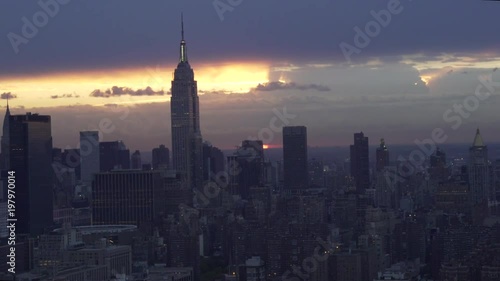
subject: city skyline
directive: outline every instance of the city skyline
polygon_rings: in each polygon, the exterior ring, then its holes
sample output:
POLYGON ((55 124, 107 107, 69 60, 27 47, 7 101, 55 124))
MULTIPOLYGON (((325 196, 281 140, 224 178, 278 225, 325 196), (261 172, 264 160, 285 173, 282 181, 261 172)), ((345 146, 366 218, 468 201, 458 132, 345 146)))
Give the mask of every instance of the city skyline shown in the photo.
POLYGON ((0 52, 0 114, 4 114, 1 139, 0 174, 0 280, 81 281, 271 281, 296 280, 319 281, 500 281, 500 201, 500 131, 498 127, 500 96, 500 41, 496 24, 500 0, 434 1, 393 0, 377 1, 279 1, 219 0, 201 1, 65 0, 39 0, 35 1, 8 1, 2 5, 0 52))
MULTIPOLYGON (((474 24, 484 32, 478 33, 462 27, 464 23, 458 21, 449 41, 437 37, 442 28, 437 12, 426 16, 427 22, 417 28, 426 31, 429 41, 414 39, 406 33, 405 27, 416 25, 415 19, 427 9, 441 10, 447 4, 400 2, 401 13, 393 14, 386 27, 382 27, 379 35, 370 39, 370 44, 351 56, 348 62, 340 47, 342 42, 353 45, 356 27, 362 28, 374 18, 373 14, 386 9, 389 2, 357 6, 356 12, 350 12, 351 3, 318 3, 308 8, 297 2, 280 10, 273 4, 265 3, 269 9, 258 14, 262 25, 251 27, 237 21, 237 17, 250 18, 260 4, 246 2, 225 13, 223 21, 210 3, 212 13, 198 13, 191 4, 173 4, 162 10, 167 4, 154 2, 135 12, 137 18, 150 11, 151 17, 143 23, 123 20, 119 15, 136 7, 126 0, 119 9, 111 3, 99 5, 92 1, 84 5, 74 2, 60 6, 57 14, 26 44, 19 45, 19 53, 15 54, 8 39, 0 47, 2 53, 10 54, 0 68, 0 94, 5 98, 10 96, 11 109, 16 115, 29 111, 52 115, 55 145, 76 147, 78 139, 73 136, 80 131, 97 129, 100 120, 107 118, 115 120, 116 131, 106 134, 106 141, 123 140, 132 148, 144 151, 163 143, 171 148, 169 129, 170 118, 163 108, 169 99, 169 81, 177 59, 178 17, 181 11, 186 12, 186 25, 190 30, 191 53, 199 85, 201 125, 205 139, 226 150, 267 127, 275 109, 297 116, 290 125, 306 125, 309 129, 309 143, 314 146, 348 146, 352 131, 362 131, 375 138, 386 138, 389 144, 409 144, 417 138, 428 137, 434 127, 446 128, 450 143, 466 143, 468 133, 480 127, 492 142, 500 142, 500 135, 490 122, 496 115, 500 76, 497 70, 499 57, 495 50, 498 43, 495 37, 482 37, 491 27, 485 24, 493 3, 483 2, 458 3, 452 19, 457 19, 473 11, 486 15, 474 24), (110 15, 120 27, 131 32, 115 34, 109 31, 111 26, 99 18, 88 26, 74 25, 71 31, 82 39, 91 37, 90 26, 100 25, 103 31, 95 37, 102 39, 101 49, 93 52, 81 52, 79 57, 68 55, 81 49, 67 40, 57 41, 56 31, 66 30, 63 25, 67 17, 81 17, 75 10, 98 15, 117 8, 117 15, 110 15), (494 85, 492 95, 478 104, 479 110, 467 111, 462 117, 455 110, 454 105, 463 103, 472 96, 483 78, 490 75, 494 85), (299 8, 322 15, 328 8, 336 14, 325 18, 328 22, 308 21, 290 31, 285 24, 277 24, 273 13, 289 21, 299 8), (139 32, 150 48, 144 51, 135 44, 119 44, 139 32), (47 47, 52 41, 69 47, 57 53, 47 47), (42 49, 49 59, 29 60, 42 49), (113 37, 117 40, 114 57, 108 55, 113 37), (272 39, 260 31, 269 27, 277 37, 272 39), (251 38, 263 43, 242 45, 251 38), (277 40, 286 40, 292 42, 284 48, 277 40), (460 126, 455 130, 456 118, 461 118, 460 126), (160 11, 164 11, 169 16, 162 18, 160 11), (393 43, 399 39, 402 43, 394 47, 393 43), (131 113, 122 119, 125 109, 131 113), (102 36, 106 31, 109 36, 105 41, 102 36), (392 114, 380 114, 387 109, 392 114), (480 49, 474 42, 481 42, 480 49), (442 117, 450 110, 447 118, 442 117)), ((12 13, 9 17, 27 17, 41 9, 37 4, 9 3, 12 13)), ((19 34, 24 22, 12 18, 4 31, 19 34)), ((279 146, 278 136, 268 145, 279 146)))

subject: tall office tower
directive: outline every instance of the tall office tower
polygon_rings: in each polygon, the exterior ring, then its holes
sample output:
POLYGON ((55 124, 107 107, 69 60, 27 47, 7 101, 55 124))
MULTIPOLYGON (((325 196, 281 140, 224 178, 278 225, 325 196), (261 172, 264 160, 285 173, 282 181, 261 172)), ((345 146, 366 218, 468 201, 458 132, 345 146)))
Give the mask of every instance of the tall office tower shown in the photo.
POLYGON ((142 169, 142 164, 141 155, 139 150, 137 150, 132 154, 131 159, 131 168, 134 169, 142 169))
POLYGON ((172 145, 173 168, 178 171, 187 175, 188 184, 192 188, 201 189, 203 180, 202 137, 200 127, 199 104, 199 100, 197 92, 197 81, 194 80, 194 73, 188 61, 186 42, 184 38, 183 20, 182 22, 182 39, 180 45, 180 60, 174 74, 174 79, 171 85, 171 111, 172 145))
POLYGON ((82 183, 90 186, 92 182, 93 175, 100 171, 100 156, 99 135, 99 131, 85 131, 80 133, 80 147, 81 179, 82 183))
POLYGON ((15 190, 16 194, 16 232, 25 234, 36 235, 43 233, 47 229, 51 227, 53 223, 53 190, 52 151, 51 118, 50 116, 27 113, 26 115, 14 115, 9 117, 9 138, 7 148, 9 157, 6 170, 15 172, 16 186, 15 190))
POLYGON ((383 168, 390 165, 389 155, 389 151, 385 144, 385 140, 382 138, 380 141, 380 145, 376 150, 376 171, 378 172, 383 170, 383 168))
POLYGON ((469 150, 468 176, 469 182, 469 186, 472 202, 474 204, 483 203, 494 198, 490 182, 490 178, 488 158, 488 150, 481 136, 478 128, 472 145, 469 150))
POLYGON ((369 159, 369 144, 368 137, 365 137, 363 133, 354 133, 354 145, 350 145, 350 156, 351 166, 350 164, 351 175, 354 179, 357 193, 364 193, 366 189, 370 188, 370 182, 369 159))
POLYGON ((283 127, 283 148, 284 170, 284 189, 297 191, 302 190, 307 188, 309 183, 308 180, 307 135, 307 130, 305 126, 291 126, 289 127, 283 127))
POLYGON ((152 168, 156 170, 157 169, 162 168, 169 169, 170 157, 170 152, 168 148, 164 145, 163 144, 158 147, 153 149, 152 152, 152 168))
POLYGON ((233 155, 228 157, 228 167, 237 167, 237 173, 233 172, 229 173, 230 177, 229 181, 230 185, 233 190, 232 193, 239 195, 244 199, 248 199, 250 195, 250 188, 256 186, 262 186, 264 182, 264 161, 263 142, 259 140, 254 141, 252 140, 244 140, 241 145, 233 155))
POLYGON ((130 152, 122 141, 112 141, 110 142, 100 142, 100 172, 107 172, 116 169, 130 169, 130 152))
POLYGON ((205 141, 203 144, 203 180, 205 181, 214 180, 218 173, 225 171, 225 164, 224 153, 218 148, 205 141))

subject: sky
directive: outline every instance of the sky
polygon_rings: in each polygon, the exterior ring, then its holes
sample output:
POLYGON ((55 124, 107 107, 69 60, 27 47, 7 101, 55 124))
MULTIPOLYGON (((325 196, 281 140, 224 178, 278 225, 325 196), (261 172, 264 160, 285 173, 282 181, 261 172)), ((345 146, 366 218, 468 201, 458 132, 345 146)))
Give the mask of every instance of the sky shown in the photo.
POLYGON ((7 97, 13 115, 29 112, 51 115, 54 146, 65 148, 78 146, 78 131, 99 129, 103 140, 123 140, 130 149, 148 150, 160 144, 170 145, 170 81, 179 57, 180 15, 183 11, 189 60, 198 82, 202 132, 204 139, 221 148, 230 149, 249 138, 261 138, 271 147, 281 146, 280 125, 306 125, 309 146, 340 146, 352 143, 353 133, 363 131, 374 145, 383 137, 387 144, 406 144, 430 138, 435 127, 443 129, 449 143, 472 143, 476 128, 480 128, 486 143, 500 141, 500 132, 497 128, 500 88, 500 40, 497 21, 500 3, 476 0, 389 0, 360 0, 356 1, 328 0, 303 1, 223 0, 148 1, 120 0, 41 0, 37 1, 3 1, 0 5, 0 93, 3 101, 0 114, 4 114, 7 97))

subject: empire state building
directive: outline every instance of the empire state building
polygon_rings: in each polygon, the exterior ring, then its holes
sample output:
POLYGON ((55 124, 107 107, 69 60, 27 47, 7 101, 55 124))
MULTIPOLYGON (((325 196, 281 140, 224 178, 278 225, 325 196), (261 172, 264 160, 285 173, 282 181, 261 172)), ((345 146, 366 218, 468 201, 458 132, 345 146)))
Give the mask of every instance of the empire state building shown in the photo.
POLYGON ((184 28, 183 21, 181 18, 182 31, 179 62, 174 73, 174 78, 171 85, 171 116, 172 138, 172 146, 173 168, 179 172, 185 175, 191 188, 201 189, 203 177, 202 144, 202 138, 200 128, 199 101, 197 90, 197 81, 194 80, 194 73, 188 61, 186 42, 184 39, 184 28))

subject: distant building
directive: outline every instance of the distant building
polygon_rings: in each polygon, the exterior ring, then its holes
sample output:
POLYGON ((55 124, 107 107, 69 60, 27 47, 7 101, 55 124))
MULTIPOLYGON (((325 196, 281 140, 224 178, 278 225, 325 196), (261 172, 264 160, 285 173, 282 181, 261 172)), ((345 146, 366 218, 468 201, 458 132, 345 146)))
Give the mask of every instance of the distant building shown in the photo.
POLYGON ((325 174, 324 170, 325 170, 323 162, 314 158, 309 161, 308 169, 309 167, 309 174, 310 186, 313 188, 324 188, 325 186, 325 174))
POLYGON ((100 172, 107 172, 111 171, 115 169, 130 169, 130 152, 122 141, 112 141, 110 142, 100 142, 100 172))
POLYGON ((233 194, 239 195, 244 199, 249 199, 250 188, 254 186, 262 186, 264 181, 264 157, 263 142, 259 140, 252 141, 248 140, 244 140, 233 155, 228 157, 228 167, 236 167, 236 171, 229 173, 230 177, 229 181, 233 194))
POLYGON ((206 181, 214 180, 217 175, 225 171, 225 163, 224 154, 219 148, 212 146, 209 142, 204 142, 203 147, 203 180, 206 181))
POLYGON ((481 136, 478 128, 472 145, 469 150, 468 176, 471 201, 475 204, 483 203, 494 199, 493 189, 490 181, 490 177, 488 157, 488 150, 481 136))
POLYGON ((447 181, 451 174, 447 166, 446 157, 446 153, 443 151, 438 147, 435 152, 430 157, 430 166, 429 170, 430 178, 439 182, 442 182, 447 181))
POLYGON ((283 127, 283 150, 284 172, 284 189, 290 191, 298 191, 307 189, 309 185, 308 176, 307 137, 307 130, 305 126, 292 126, 290 127, 283 127))
POLYGON ((141 154, 139 150, 137 150, 132 154, 131 159, 131 168, 134 169, 142 169, 142 165, 141 154))
POLYGON ((150 267, 149 266, 147 280, 150 281, 162 281, 166 280, 171 281, 194 281, 194 277, 193 268, 189 267, 167 267, 163 263, 162 265, 158 265, 150 267))
POLYGON ((366 189, 370 188, 370 180, 369 157, 369 142, 368 137, 364 136, 363 132, 354 134, 354 144, 350 146, 350 167, 351 175, 354 179, 357 193, 363 194, 366 189))
POLYGON ((158 147, 153 149, 152 152, 152 168, 155 170, 160 168, 169 169, 170 164, 170 152, 168 148, 164 145, 163 144, 158 147))
POLYGON ((380 145, 376 151, 376 170, 377 172, 381 171, 386 167, 390 165, 389 152, 388 148, 385 144, 385 140, 381 138, 380 145))
POLYGON ((94 174, 100 172, 100 154, 99 135, 99 131, 85 131, 80 133, 80 148, 81 176, 81 181, 85 184, 90 185, 92 181, 94 174))
POLYGON ((90 243, 85 243, 82 239, 82 233, 76 229, 67 228, 49 234, 41 235, 38 245, 37 252, 37 268, 44 270, 55 280, 109 280, 109 276, 120 274, 130 274, 132 266, 132 252, 130 246, 120 245, 111 245, 107 238, 101 238, 90 243), (108 279, 101 279, 106 275, 108 279))
POLYGON ((266 272, 264 262, 261 258, 257 256, 257 257, 254 256, 246 261, 245 264, 240 267, 240 276, 239 280, 244 281, 263 281, 267 280, 266 277, 266 272))

